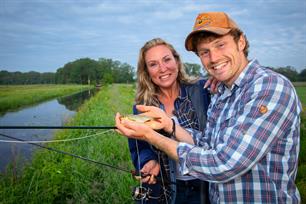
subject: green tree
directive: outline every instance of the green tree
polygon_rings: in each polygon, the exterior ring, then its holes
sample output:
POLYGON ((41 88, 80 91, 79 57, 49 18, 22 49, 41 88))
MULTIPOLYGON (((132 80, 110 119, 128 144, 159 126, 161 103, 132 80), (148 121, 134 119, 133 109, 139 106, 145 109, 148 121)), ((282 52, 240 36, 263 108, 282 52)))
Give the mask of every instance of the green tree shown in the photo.
POLYGON ((97 72, 97 78, 99 83, 107 84, 109 83, 113 83, 112 66, 112 61, 111 59, 99 58, 98 62, 99 64, 99 66, 97 72))
POLYGON ((74 61, 66 63, 64 66, 57 69, 56 73, 41 73, 33 71, 27 72, 26 73, 16 72, 0 71, 0 84, 31 84, 48 83, 67 84, 72 83, 81 84, 85 84, 114 83, 129 83, 134 81, 134 68, 130 65, 126 63, 122 63, 119 61, 114 61, 111 59, 107 59, 101 58, 97 61, 89 58, 82 58, 74 61))
POLYGON ((51 83, 55 83, 55 74, 53 73, 41 73, 33 71, 23 73, 21 72, 9 72, 4 70, 0 72, 0 84, 8 84, 6 85, 13 84, 38 84, 51 83))
POLYGON ((272 69, 275 71, 285 76, 291 81, 296 82, 294 81, 298 81, 299 77, 299 75, 297 71, 291 66, 288 66, 284 67, 280 67, 276 69, 272 69))
POLYGON ((111 72, 108 72, 107 74, 106 72, 101 80, 101 83, 104 84, 109 84, 113 83, 114 79, 113 78, 113 74, 112 76, 111 72))
POLYGON ((302 70, 299 75, 299 81, 306 81, 306 68, 302 70))
POLYGON ((115 82, 118 83, 130 83, 134 81, 133 78, 134 74, 133 69, 133 67, 126 63, 122 63, 124 64, 119 64, 119 66, 114 67, 114 74, 116 78, 115 82))
POLYGON ((202 70, 201 65, 197 64, 188 63, 184 63, 185 71, 189 76, 196 76, 194 77, 201 76, 202 74, 202 70))

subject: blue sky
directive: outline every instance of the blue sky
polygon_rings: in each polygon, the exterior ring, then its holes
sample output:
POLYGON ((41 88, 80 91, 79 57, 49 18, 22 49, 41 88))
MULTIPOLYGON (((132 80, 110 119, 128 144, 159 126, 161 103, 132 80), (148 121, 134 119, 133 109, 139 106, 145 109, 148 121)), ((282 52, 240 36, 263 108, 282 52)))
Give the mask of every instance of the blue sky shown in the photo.
POLYGON ((184 47, 185 38, 191 30, 198 13, 205 11, 225 11, 234 19, 245 32, 250 42, 250 59, 257 58, 262 65, 276 67, 291 65, 299 71, 306 68, 306 0, 180 0, 113 0, 109 1, 77 0, 0 0, 0 70, 17 71, 27 72, 31 70, 41 72, 54 72, 67 63, 80 58, 88 57, 96 60, 101 57, 120 61, 136 67, 139 49, 147 41, 156 37, 160 37, 173 44, 180 54, 184 62, 201 64, 199 60, 192 52, 187 52, 184 47))

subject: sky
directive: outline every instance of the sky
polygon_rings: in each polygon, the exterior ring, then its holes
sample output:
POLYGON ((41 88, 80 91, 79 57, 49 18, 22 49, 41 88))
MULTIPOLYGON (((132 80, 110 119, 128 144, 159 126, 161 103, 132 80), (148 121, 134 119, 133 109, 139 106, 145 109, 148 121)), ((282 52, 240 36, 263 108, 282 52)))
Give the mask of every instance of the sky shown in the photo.
POLYGON ((191 32, 196 17, 200 12, 215 11, 224 11, 231 16, 245 33, 250 43, 249 59, 257 58, 262 65, 276 68, 279 67, 292 66, 299 72, 306 67, 306 0, 109 0, 0 0, 0 70, 28 72, 28 71, 49 72, 54 72, 69 62, 86 57, 96 60, 100 58, 109 58, 136 67, 139 51, 145 42, 153 38, 160 37, 172 44, 180 54, 184 62, 201 64, 199 59, 194 53, 186 51, 184 45, 186 36, 191 32))

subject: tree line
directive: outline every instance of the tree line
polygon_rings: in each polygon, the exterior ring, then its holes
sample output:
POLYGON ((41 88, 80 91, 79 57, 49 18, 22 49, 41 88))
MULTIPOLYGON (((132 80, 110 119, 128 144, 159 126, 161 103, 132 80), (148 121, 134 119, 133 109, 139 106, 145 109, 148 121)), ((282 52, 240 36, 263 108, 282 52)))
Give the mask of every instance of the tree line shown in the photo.
MULTIPOLYGON (((306 80, 306 68, 304 69, 299 73, 298 73, 294 67, 290 66, 285 66, 287 67, 281 67, 277 68, 269 67, 268 68, 273 70, 287 77, 290 81, 295 82, 305 82, 306 80)), ((198 64, 194 64, 186 63, 184 64, 186 72, 186 73, 191 76, 199 76, 203 75, 201 71, 202 71, 202 67, 198 64)))
POLYGON ((57 69, 56 73, 41 73, 33 71, 23 73, 21 72, 9 72, 5 70, 0 71, 0 84, 4 85, 17 84, 97 84, 124 83, 130 83, 135 81, 134 77, 135 73, 134 69, 131 65, 110 59, 101 58, 97 60, 95 60, 88 58, 82 58, 66 64, 62 67, 57 69))
POLYGON ((285 66, 287 67, 271 68, 271 69, 287 77, 290 81, 294 82, 301 81, 306 81, 306 68, 304 69, 299 73, 292 67, 290 66, 285 66))
MULTIPOLYGON (((123 83, 130 83, 135 82, 135 68, 126 63, 122 63, 119 61, 115 61, 111 59, 99 58, 97 61, 89 58, 82 58, 71 62, 67 63, 61 68, 57 69, 56 73, 49 72, 41 73, 33 71, 23 73, 21 72, 9 72, 5 70, 0 71, 0 85, 26 84, 93 84, 97 85, 100 84, 123 83)), ((284 75, 293 82, 300 81, 306 81, 306 68, 299 73, 291 66, 275 68, 269 67, 273 70, 284 75)), ((185 63, 184 65, 187 74, 191 76, 203 76, 202 68, 200 64, 185 63)))

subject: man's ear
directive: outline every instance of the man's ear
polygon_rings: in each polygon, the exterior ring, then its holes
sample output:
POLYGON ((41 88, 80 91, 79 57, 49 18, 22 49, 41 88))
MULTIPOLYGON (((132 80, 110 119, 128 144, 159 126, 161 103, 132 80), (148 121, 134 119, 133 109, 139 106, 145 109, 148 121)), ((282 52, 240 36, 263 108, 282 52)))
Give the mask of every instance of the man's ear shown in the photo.
POLYGON ((244 35, 241 35, 238 41, 238 45, 239 51, 243 51, 246 45, 246 41, 244 35))

